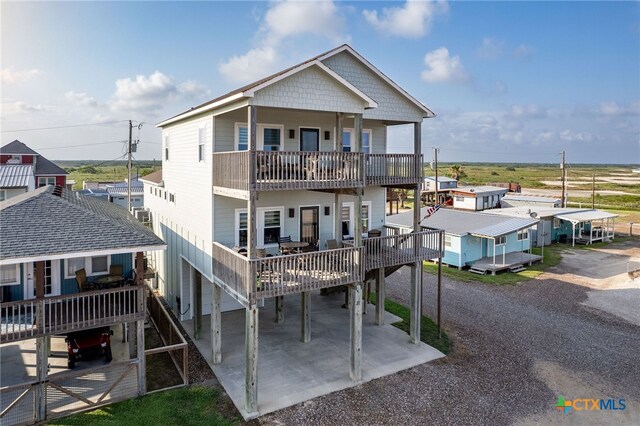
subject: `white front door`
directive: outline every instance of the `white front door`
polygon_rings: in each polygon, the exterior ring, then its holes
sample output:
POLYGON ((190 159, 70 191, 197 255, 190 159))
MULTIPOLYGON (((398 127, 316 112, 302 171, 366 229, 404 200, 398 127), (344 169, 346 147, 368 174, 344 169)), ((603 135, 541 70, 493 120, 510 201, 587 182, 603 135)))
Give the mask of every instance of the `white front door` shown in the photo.
MULTIPOLYGON (((55 296, 60 295, 61 290, 60 287, 60 260, 48 260, 44 262, 45 268, 44 272, 45 292, 45 296, 55 296)), ((25 283, 26 287, 25 292, 25 299, 30 299, 35 298, 35 262, 26 263, 26 276, 25 283)))

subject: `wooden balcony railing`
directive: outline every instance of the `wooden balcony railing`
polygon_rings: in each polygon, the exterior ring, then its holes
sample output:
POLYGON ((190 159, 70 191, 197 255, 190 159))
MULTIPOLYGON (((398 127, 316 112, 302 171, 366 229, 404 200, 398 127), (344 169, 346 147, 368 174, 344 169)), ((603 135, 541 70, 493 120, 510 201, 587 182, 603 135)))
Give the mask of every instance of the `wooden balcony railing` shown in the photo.
MULTIPOLYGON (((424 260, 435 259, 441 256, 440 242, 444 231, 440 230, 424 231, 416 233, 401 234, 369 238, 363 238, 364 252, 364 266, 366 272, 375 269, 423 261, 424 260)), ((354 241, 344 241, 343 244, 347 246, 352 246, 354 241)))
POLYGON ((8 342, 90 328, 140 320, 145 318, 144 299, 144 286, 131 286, 120 288, 92 291, 59 296, 4 303, 0 304, 0 343, 8 342))
POLYGON ((358 282, 363 280, 363 270, 358 265, 362 255, 362 248, 349 248, 253 259, 241 255, 221 244, 213 242, 213 272, 218 281, 244 305, 255 303, 259 298, 267 298, 297 293, 358 282))
POLYGON ((421 167, 416 167, 416 162, 422 163, 422 156, 411 154, 369 154, 345 152, 268 151, 221 152, 213 154, 213 186, 218 193, 225 195, 225 190, 242 191, 259 191, 313 189, 339 189, 360 187, 368 185, 406 185, 421 182, 421 167))
POLYGON ((405 185, 414 184, 422 182, 422 155, 412 154, 366 154, 365 167, 366 185, 405 185), (417 162, 420 167, 415 167, 417 162))

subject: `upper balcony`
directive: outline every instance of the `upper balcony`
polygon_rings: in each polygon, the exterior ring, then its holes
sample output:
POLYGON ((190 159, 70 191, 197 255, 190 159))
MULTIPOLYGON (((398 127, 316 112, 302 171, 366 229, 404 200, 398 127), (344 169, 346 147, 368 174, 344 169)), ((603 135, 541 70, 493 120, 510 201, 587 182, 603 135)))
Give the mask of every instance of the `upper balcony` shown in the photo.
POLYGON ((307 190, 336 190, 370 186, 405 186, 414 185, 422 181, 422 156, 414 154, 370 154, 346 152, 306 151, 238 151, 213 153, 213 189, 215 194, 232 196, 247 199, 250 191, 307 190))

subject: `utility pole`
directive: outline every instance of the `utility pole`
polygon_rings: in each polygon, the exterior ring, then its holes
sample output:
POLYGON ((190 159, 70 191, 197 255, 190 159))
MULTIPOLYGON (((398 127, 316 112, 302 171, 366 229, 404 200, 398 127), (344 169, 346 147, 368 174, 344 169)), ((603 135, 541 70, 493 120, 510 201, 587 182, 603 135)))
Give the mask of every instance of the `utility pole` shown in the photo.
MULTIPOLYGON (((442 264, 441 251, 443 247, 444 239, 443 234, 440 234, 438 240, 438 248, 439 252, 438 261, 437 290, 437 321, 438 339, 441 339, 442 335, 441 320, 441 300, 442 264)), ((439 187, 438 176, 438 156, 439 148, 435 147, 433 149, 434 158, 435 180, 435 197, 436 207, 439 203, 438 188, 439 187)))
POLYGON ((133 121, 129 120, 129 129, 128 152, 128 170, 127 193, 127 207, 129 212, 131 213, 131 182, 132 160, 132 122, 133 121))
POLYGON ((566 185, 565 181, 566 177, 565 151, 562 151, 561 154, 562 158, 561 162, 562 178, 562 189, 561 202, 561 206, 566 208, 566 197, 565 193, 566 189, 566 185))
POLYGON ((435 147, 433 148, 434 160, 435 180, 435 205, 439 204, 438 191, 439 182, 438 181, 438 156, 439 148, 435 147))

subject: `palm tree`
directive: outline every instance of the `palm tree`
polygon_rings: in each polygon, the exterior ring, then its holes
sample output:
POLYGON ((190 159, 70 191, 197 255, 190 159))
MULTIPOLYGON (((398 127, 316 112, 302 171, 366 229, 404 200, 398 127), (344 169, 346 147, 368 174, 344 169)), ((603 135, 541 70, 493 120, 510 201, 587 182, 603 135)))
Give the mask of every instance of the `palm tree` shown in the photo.
POLYGON ((467 176, 461 165, 452 165, 449 172, 450 176, 456 180, 457 181, 467 176))

